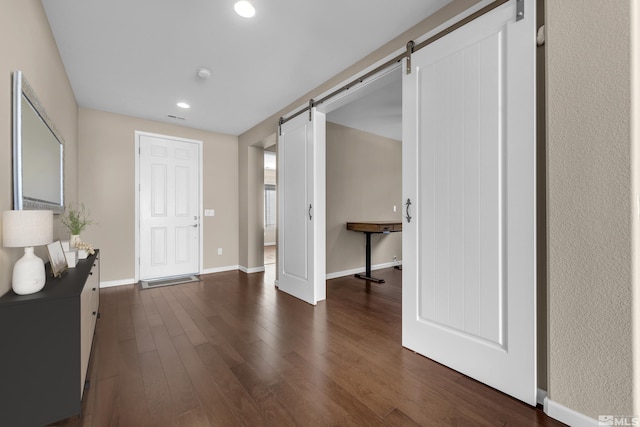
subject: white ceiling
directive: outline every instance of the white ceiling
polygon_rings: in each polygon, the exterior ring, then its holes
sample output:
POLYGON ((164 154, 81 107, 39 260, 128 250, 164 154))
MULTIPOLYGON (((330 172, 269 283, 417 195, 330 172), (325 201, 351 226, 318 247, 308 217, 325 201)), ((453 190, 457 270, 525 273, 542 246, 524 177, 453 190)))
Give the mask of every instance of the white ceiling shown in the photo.
POLYGON ((233 10, 233 0, 42 0, 49 21, 79 106, 234 135, 239 135, 273 114, 375 50, 445 5, 452 0, 252 0, 257 12, 253 19, 240 18, 233 10), (200 67, 208 67, 214 76, 208 80, 202 80, 195 74, 200 67), (175 105, 180 101, 187 101, 192 107, 184 111, 175 105), (183 116, 185 121, 173 119, 167 115, 183 116))
POLYGON ((402 140, 402 76, 400 68, 393 75, 389 83, 373 92, 349 103, 327 114, 327 121, 400 141, 402 140))

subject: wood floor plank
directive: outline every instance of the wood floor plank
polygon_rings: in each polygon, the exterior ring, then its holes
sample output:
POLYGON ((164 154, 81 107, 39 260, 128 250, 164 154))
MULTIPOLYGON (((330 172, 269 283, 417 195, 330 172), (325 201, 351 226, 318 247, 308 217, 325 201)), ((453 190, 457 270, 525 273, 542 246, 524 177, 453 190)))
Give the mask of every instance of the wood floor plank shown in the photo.
POLYGON ((159 292, 149 292, 153 299, 158 310, 158 312, 167 331, 171 337, 184 334, 184 329, 183 329, 170 306, 168 304, 165 298, 163 293, 159 292))
POLYGON ((263 425, 263 420, 259 410, 249 394, 210 343, 205 343, 196 347, 196 350, 207 369, 219 388, 225 391, 224 396, 230 407, 234 409, 237 417, 242 420, 245 425, 263 425))
POLYGON ((334 417, 334 415, 316 407, 308 397, 304 396, 300 393, 284 380, 280 380, 270 386, 270 390, 278 400, 287 410, 295 420, 298 425, 303 426, 317 426, 340 425, 338 421, 334 417))
POLYGON ((328 398, 326 405, 327 409, 337 412, 344 412, 346 425, 356 425, 381 426, 385 424, 381 417, 357 399, 337 383, 323 373, 318 367, 307 361, 296 352, 286 355, 286 359, 291 362, 302 376, 304 383, 315 396, 324 395, 328 398), (343 410, 338 410, 339 406, 343 410))
POLYGON ((383 284, 372 284, 349 276, 327 281, 327 300, 313 307, 274 288, 275 268, 271 267, 264 273, 248 274, 232 271, 201 276, 201 282, 143 290, 133 285, 101 290, 101 318, 97 323, 95 343, 88 374, 91 386, 84 394, 82 415, 53 424, 57 426, 149 426, 154 425, 201 426, 316 426, 337 425, 464 426, 561 426, 542 412, 402 347, 401 342, 402 298, 401 271, 392 269, 379 270, 375 273, 387 281, 383 284))
MULTIPOLYGON (((131 313, 130 305, 130 300, 123 295, 132 294, 133 292, 134 285, 126 285, 121 287, 115 288, 118 290, 117 305, 118 333, 118 339, 122 341, 130 339, 135 339, 135 335, 131 313)), ((100 311, 107 314, 106 307, 100 311)))
POLYGON ((209 421, 206 415, 206 413, 202 407, 198 407, 198 408, 183 414, 178 417, 179 425, 182 427, 215 427, 209 421))
POLYGON ((148 424, 151 418, 148 409, 142 372, 137 346, 135 339, 131 339, 118 342, 119 368, 119 392, 117 410, 121 426, 125 426, 129 425, 134 426, 148 424))
POLYGON ((116 400, 119 390, 118 377, 112 377, 99 380, 93 386, 93 394, 92 398, 94 399, 93 408, 91 415, 91 426, 118 426, 119 424, 117 413, 115 410, 116 404, 116 400))
POLYGON ((173 291, 174 286, 170 286, 161 289, 169 306, 170 306, 183 329, 193 345, 198 345, 207 342, 207 339, 194 322, 188 312, 178 300, 175 293, 173 291))
POLYGON ((152 337, 150 328, 147 317, 141 304, 133 304, 128 307, 131 311, 131 318, 133 325, 136 343, 138 347, 138 351, 140 354, 157 350, 156 349, 155 344, 152 337))
POLYGON ((151 417, 152 425, 167 426, 177 425, 177 418, 171 395, 162 364, 157 351, 149 351, 144 353, 140 354, 140 362, 148 410, 151 417))
POLYGON ((239 381, 256 403, 260 409, 267 425, 288 426, 296 426, 295 421, 284 406, 277 400, 271 391, 260 379, 253 368, 247 364, 241 364, 233 367, 232 371, 239 381))
POLYGON ((166 329, 163 325, 152 328, 152 332, 170 393, 175 411, 175 415, 179 416, 196 409, 201 408, 200 402, 177 352, 169 335, 166 329))
POLYGON ((223 393, 218 387, 214 379, 210 376, 209 371, 202 362, 191 342, 185 334, 172 338, 172 340, 179 355, 206 413, 209 422, 214 426, 238 425, 240 422, 224 397, 223 393))

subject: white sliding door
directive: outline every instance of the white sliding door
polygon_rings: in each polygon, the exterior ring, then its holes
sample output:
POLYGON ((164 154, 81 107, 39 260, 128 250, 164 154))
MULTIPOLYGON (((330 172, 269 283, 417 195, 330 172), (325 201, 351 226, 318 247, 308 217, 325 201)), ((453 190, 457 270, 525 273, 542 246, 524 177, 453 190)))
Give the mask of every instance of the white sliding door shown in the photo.
POLYGON ((534 108, 535 3, 527 0, 524 19, 516 21, 516 4, 513 0, 418 51, 412 57, 412 72, 403 76, 403 188, 405 204, 403 234, 403 345, 415 351, 532 405, 536 404, 535 241, 535 149, 534 108))
POLYGON ((310 118, 308 113, 304 113, 282 125, 277 147, 278 199, 278 260, 279 270, 278 285, 279 289, 313 305, 326 298, 325 260, 325 116, 313 107, 310 118))

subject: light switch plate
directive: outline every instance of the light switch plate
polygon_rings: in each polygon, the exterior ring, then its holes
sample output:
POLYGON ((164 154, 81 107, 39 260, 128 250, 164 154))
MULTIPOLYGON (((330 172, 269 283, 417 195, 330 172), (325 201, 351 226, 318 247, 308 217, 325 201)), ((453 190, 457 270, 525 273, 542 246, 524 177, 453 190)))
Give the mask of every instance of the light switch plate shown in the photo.
POLYGON ((215 216, 215 210, 213 209, 205 209, 204 214, 205 216, 209 216, 211 217, 215 216))

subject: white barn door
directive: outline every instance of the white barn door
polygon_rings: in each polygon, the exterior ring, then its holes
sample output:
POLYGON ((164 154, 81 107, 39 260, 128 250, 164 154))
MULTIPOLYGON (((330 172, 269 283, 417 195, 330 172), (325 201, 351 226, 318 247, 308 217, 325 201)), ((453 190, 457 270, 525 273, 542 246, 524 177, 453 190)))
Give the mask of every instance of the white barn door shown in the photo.
POLYGON ((200 156, 201 146, 198 142, 146 134, 137 133, 139 153, 139 279, 143 280, 199 273, 200 265, 200 156))
POLYGON ((532 405, 536 405, 535 198, 534 60, 535 50, 535 3, 527 0, 524 20, 516 21, 516 4, 514 0, 477 19, 412 55, 412 72, 403 76, 403 189, 405 205, 403 232, 403 340, 404 346, 532 405))
POLYGON ((325 115, 312 108, 310 117, 308 113, 304 113, 282 125, 277 145, 278 201, 278 285, 279 289, 313 305, 326 298, 325 259, 325 124, 325 115))

